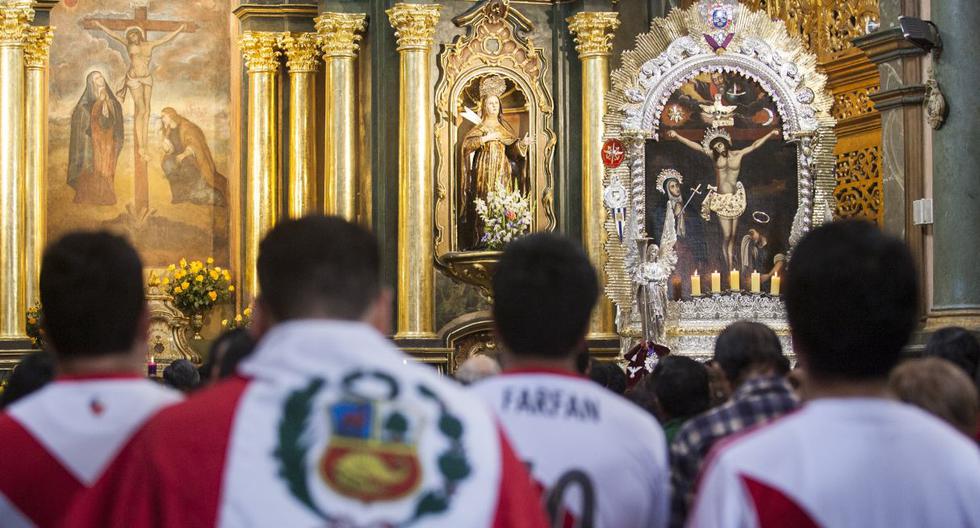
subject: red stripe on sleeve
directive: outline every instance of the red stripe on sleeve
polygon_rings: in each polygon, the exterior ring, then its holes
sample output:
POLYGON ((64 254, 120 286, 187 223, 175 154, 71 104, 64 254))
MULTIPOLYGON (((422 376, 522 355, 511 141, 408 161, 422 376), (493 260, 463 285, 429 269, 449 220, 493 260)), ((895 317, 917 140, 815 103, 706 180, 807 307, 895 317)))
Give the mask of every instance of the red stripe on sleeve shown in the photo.
POLYGON ((492 528, 547 528, 549 524, 546 519, 540 494, 525 466, 516 456, 502 430, 498 425, 499 441, 501 452, 501 477, 498 495, 498 502, 492 528))
POLYGON ((792 499, 781 491, 769 485, 745 475, 740 475, 740 478, 745 485, 752 500, 757 515, 759 528, 779 528, 783 527, 806 528, 819 528, 819 526, 805 510, 792 499))
POLYGON ((197 527, 216 526, 227 447, 238 404, 248 384, 246 378, 234 377, 193 396, 184 402, 165 409, 152 419, 118 461, 119 471, 113 474, 114 483, 107 484, 95 512, 101 522, 79 524, 89 526, 125 526, 129 528, 168 527, 197 527))
POLYGON ((1 414, 0 420, 0 490, 7 499, 38 526, 57 526, 74 499, 86 488, 19 423, 7 414, 1 414))

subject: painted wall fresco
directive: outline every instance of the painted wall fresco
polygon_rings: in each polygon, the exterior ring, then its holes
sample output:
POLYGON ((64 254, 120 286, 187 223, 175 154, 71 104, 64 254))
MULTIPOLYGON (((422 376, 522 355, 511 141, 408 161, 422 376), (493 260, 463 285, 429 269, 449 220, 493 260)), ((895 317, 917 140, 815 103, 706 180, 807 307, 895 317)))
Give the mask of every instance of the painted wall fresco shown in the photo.
POLYGON ((228 263, 228 169, 232 134, 230 130, 230 75, 229 0, 134 1, 104 0, 61 3, 51 13, 51 25, 56 28, 51 53, 48 196, 49 238, 79 228, 105 228, 128 235, 140 251, 147 266, 163 266, 184 257, 214 256, 220 263, 228 263))

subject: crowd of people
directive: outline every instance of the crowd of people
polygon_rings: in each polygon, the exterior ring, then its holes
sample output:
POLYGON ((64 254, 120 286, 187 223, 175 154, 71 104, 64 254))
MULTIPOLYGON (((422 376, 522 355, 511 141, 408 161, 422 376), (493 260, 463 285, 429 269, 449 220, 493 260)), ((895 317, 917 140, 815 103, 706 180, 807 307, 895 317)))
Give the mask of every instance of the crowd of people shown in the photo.
POLYGON ((392 293, 381 284, 379 245, 367 230, 338 218, 313 216, 279 223, 261 242, 257 269, 260 290, 250 327, 221 335, 200 369, 186 360, 172 363, 157 383, 144 377, 148 320, 140 258, 124 239, 104 232, 71 233, 46 248, 40 278, 46 351, 29 356, 14 370, 0 403, 0 527, 92 527, 323 526, 341 528, 426 527, 865 527, 876 528, 980 526, 980 454, 977 429, 980 344, 966 329, 946 329, 933 333, 921 357, 910 357, 906 346, 919 321, 917 272, 906 246, 866 222, 837 222, 813 230, 794 250, 783 288, 796 362, 793 366, 774 331, 756 322, 735 322, 717 337, 713 357, 705 363, 659 350, 651 372, 639 380, 615 363, 590 360, 584 336, 600 292, 596 271, 578 243, 554 234, 531 234, 507 245, 493 278, 493 318, 500 351, 495 359, 480 354, 459 367, 454 380, 409 359, 389 340, 392 293))

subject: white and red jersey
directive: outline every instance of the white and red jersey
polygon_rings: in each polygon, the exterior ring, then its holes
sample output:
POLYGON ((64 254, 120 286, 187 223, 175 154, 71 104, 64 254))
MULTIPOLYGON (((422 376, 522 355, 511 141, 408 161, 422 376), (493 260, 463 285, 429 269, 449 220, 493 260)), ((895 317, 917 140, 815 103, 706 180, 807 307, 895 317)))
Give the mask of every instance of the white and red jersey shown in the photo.
POLYGON ((528 465, 535 480, 547 491, 550 513, 568 524, 601 528, 653 528, 666 526, 669 516, 669 474, 664 433, 653 417, 632 403, 589 380, 569 372, 554 370, 520 370, 485 379, 471 387, 494 409, 517 453, 528 465))
POLYGON ((688 527, 818 527, 906 528, 980 526, 980 451, 969 439, 940 420, 913 407, 893 401, 872 398, 819 399, 781 419, 720 443, 708 458, 688 527))
POLYGON ((99 514, 100 505, 78 513, 91 524, 137 528, 226 526, 343 527, 423 526, 428 527, 545 527, 547 522, 529 474, 512 452, 488 409, 478 400, 429 367, 412 362, 380 334, 365 324, 334 321, 297 321, 275 326, 238 370, 241 375, 160 413, 144 430, 133 451, 128 470, 110 499, 102 498, 101 505, 111 504, 108 513, 99 514))
POLYGON ((162 407, 179 401, 182 397, 178 393, 135 375, 123 375, 62 377, 13 404, 0 418, 0 527, 63 526, 66 513, 74 502, 119 472, 117 461, 141 426, 162 407))

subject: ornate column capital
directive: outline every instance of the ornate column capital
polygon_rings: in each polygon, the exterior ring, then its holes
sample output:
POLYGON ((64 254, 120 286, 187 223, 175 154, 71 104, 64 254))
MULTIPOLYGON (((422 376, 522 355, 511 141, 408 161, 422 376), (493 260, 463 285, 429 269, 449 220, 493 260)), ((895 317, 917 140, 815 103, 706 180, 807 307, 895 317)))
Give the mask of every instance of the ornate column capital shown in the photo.
POLYGON ((592 56, 607 56, 611 54, 614 31, 621 25, 616 12, 582 12, 566 19, 569 24, 569 30, 573 33, 576 44, 576 49, 581 59, 592 56))
POLYGON ((338 13, 326 12, 315 19, 317 34, 325 57, 355 57, 359 47, 358 42, 362 39, 361 33, 366 29, 366 15, 361 13, 338 13))
POLYGON ((281 50, 285 53, 287 60, 286 64, 290 73, 297 72, 313 72, 317 71, 319 54, 318 43, 318 35, 315 33, 284 33, 279 36, 278 45, 281 50))
POLYGON ((47 26, 28 26, 25 50, 25 63, 28 68, 44 68, 48 62, 50 47, 53 37, 53 31, 51 27, 47 26))
POLYGON ((266 72, 277 72, 279 67, 278 57, 282 54, 277 47, 280 35, 272 32, 258 32, 248 31, 243 34, 240 40, 240 47, 249 73, 266 72))
POLYGON ((386 11, 389 17, 390 23, 394 29, 398 44, 398 51, 409 50, 427 50, 431 47, 436 25, 439 19, 441 6, 434 4, 409 4, 399 3, 386 11))
POLYGON ((23 43, 28 30, 29 24, 34 19, 34 11, 32 8, 32 0, 0 0, 0 44, 23 43))

